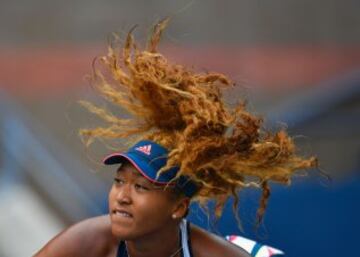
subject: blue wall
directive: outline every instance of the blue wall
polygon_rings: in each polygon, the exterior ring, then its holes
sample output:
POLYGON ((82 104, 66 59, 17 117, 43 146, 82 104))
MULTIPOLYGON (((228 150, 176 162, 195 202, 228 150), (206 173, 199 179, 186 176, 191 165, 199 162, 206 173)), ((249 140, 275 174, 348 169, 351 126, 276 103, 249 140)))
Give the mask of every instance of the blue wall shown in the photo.
POLYGON ((360 176, 343 181, 336 181, 330 185, 317 178, 297 178, 290 187, 272 184, 272 192, 264 220, 264 224, 255 232, 254 225, 256 210, 260 194, 259 190, 252 189, 245 191, 241 194, 240 206, 240 212, 245 233, 240 232, 232 213, 231 202, 227 205, 223 215, 216 225, 209 223, 207 216, 194 203, 188 219, 202 227, 215 231, 220 235, 238 234, 285 251, 286 255, 291 257, 318 256, 334 257, 343 256, 360 256, 353 253, 360 243, 360 176))

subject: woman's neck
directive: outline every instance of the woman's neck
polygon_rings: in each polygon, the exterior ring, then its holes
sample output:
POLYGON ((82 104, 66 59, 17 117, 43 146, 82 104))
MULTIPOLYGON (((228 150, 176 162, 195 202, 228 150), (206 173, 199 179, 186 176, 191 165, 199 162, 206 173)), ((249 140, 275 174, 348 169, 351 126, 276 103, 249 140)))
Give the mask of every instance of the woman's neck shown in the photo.
MULTIPOLYGON (((160 230, 156 231, 155 233, 149 234, 141 238, 133 240, 126 240, 125 242, 127 249, 129 257, 167 257, 171 256, 181 247, 180 228, 179 223, 165 226, 160 230)), ((173 256, 178 256, 177 254, 173 256)))

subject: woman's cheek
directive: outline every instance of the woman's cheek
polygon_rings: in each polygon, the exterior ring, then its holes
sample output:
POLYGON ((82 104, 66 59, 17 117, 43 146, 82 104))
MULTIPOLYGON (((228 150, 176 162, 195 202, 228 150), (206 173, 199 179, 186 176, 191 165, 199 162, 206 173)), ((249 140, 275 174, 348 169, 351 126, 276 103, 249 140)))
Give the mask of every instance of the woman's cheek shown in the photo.
POLYGON ((114 186, 112 186, 109 192, 108 197, 108 204, 110 210, 113 206, 115 199, 115 197, 114 186))
POLYGON ((147 209, 146 211, 147 215, 151 215, 153 217, 157 217, 157 219, 161 220, 165 220, 172 216, 171 215, 170 212, 171 214, 172 207, 171 203, 170 203, 163 198, 162 197, 159 199, 157 198, 156 200, 152 199, 148 199, 144 201, 143 206, 146 204, 148 208, 147 209))

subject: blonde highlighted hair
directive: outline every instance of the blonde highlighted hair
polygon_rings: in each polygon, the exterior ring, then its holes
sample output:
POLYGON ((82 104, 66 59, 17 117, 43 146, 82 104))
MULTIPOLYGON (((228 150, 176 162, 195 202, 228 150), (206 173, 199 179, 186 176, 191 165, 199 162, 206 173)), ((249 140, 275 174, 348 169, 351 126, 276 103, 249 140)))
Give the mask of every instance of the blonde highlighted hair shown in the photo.
POLYGON ((232 195, 235 199, 233 209, 237 210, 238 192, 246 187, 258 187, 263 191, 257 214, 257 225, 262 220, 270 193, 269 181, 273 181, 289 185, 295 171, 317 166, 317 159, 313 157, 305 158, 297 155, 294 143, 284 129, 272 134, 262 129, 262 119, 248 112, 244 103, 240 103, 236 108, 229 108, 225 103, 222 96, 222 89, 232 86, 232 82, 223 74, 215 73, 198 73, 183 66, 169 63, 165 57, 156 50, 162 33, 168 22, 168 18, 155 25, 146 49, 140 50, 134 40, 131 29, 127 36, 120 53, 110 46, 107 55, 100 58, 103 68, 112 75, 108 77, 94 65, 91 82, 98 92, 111 103, 124 109, 131 114, 131 118, 118 117, 107 110, 85 101, 81 102, 87 109, 96 114, 106 122, 107 126, 80 130, 81 135, 88 145, 96 138, 107 139, 132 138, 133 140, 146 139, 152 140, 169 149, 168 163, 160 172, 166 171, 171 166, 180 166, 178 176, 187 175, 200 185, 200 189, 194 198, 203 204, 212 199, 216 201, 216 215, 220 216, 226 201, 232 195))

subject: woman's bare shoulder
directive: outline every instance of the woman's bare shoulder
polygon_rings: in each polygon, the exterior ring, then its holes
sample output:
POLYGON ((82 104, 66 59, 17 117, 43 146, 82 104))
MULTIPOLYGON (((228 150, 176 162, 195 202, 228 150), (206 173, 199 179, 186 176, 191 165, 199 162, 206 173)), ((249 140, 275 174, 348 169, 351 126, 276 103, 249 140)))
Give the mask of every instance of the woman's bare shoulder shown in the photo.
POLYGON ((191 238, 193 253, 195 257, 205 257, 203 256, 211 257, 216 256, 229 257, 252 257, 245 250, 235 245, 216 235, 202 229, 195 225, 191 225, 191 238))
POLYGON ((115 238, 112 236, 109 215, 104 215, 84 220, 71 226, 63 231, 46 244, 34 257, 45 257, 43 256, 51 257, 74 256, 108 256, 109 252, 113 251, 117 243, 115 238))

